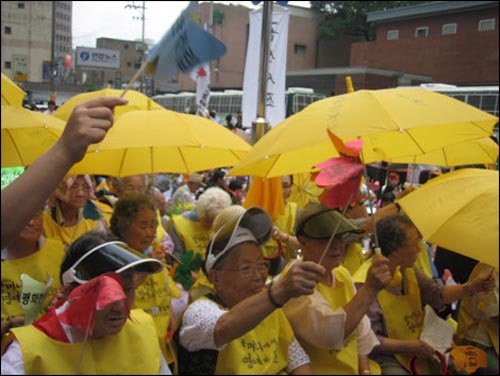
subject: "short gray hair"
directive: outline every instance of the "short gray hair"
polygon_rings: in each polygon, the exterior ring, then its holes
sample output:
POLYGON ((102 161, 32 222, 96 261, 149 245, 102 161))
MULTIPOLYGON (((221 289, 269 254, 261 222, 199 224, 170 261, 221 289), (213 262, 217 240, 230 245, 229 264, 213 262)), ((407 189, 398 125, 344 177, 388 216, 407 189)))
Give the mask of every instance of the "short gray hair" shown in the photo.
POLYGON ((196 203, 196 206, 198 213, 199 218, 206 218, 212 220, 224 209, 228 207, 232 204, 231 198, 229 193, 220 188, 216 187, 209 188, 200 195, 196 203))

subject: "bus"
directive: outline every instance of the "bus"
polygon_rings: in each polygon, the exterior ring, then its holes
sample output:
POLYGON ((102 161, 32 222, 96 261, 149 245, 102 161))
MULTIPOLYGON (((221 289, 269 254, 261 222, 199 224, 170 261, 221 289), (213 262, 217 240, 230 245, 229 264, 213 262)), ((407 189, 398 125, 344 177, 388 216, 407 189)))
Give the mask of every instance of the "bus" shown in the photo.
MULTIPOLYGON (((214 91, 210 93, 210 98, 208 108, 215 111, 220 118, 224 119, 227 114, 236 114, 242 111, 242 107, 243 91, 239 90, 226 90, 222 92, 214 91)), ((189 92, 181 92, 176 94, 168 93, 151 97, 154 101, 167 109, 179 112, 188 113, 194 113, 196 109, 195 97, 195 93, 189 92)), ((286 115, 287 117, 301 110, 314 101, 325 98, 325 95, 314 93, 314 89, 292 87, 286 90, 285 103, 286 101, 286 115)))
MULTIPOLYGON (((472 86, 468 87, 464 86, 463 87, 452 85, 437 83, 429 83, 427 84, 421 84, 420 88, 444 94, 457 99, 478 108, 495 116, 499 117, 499 86, 472 86)), ((499 133, 498 122, 494 129, 493 134, 498 144, 499 138, 499 133)))

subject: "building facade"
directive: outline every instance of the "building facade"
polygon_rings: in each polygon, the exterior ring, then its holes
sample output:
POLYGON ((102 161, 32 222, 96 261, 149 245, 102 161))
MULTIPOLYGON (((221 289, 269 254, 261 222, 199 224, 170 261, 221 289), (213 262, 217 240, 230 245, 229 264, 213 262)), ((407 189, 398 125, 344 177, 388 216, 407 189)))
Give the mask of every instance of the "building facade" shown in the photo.
MULTIPOLYGON (((351 76, 355 89, 374 89, 434 82, 459 85, 498 85, 498 1, 441 1, 368 14, 368 21, 375 23, 377 30, 376 40, 367 42, 353 39, 333 40, 316 40, 319 15, 315 10, 289 6, 290 14, 286 65, 287 87, 307 87, 322 95, 341 94, 346 92, 345 77, 351 76)), ((141 42, 104 38, 97 38, 96 47, 120 51, 120 65, 118 69, 78 67, 73 60, 74 76, 68 75, 67 58, 70 52, 72 12, 71 1, 26 1, 22 2, 2 1, 2 72, 21 83, 25 90, 49 90, 51 51, 53 45, 56 76, 56 91, 62 92, 61 84, 76 83, 71 89, 75 92, 86 90, 84 84, 99 87, 119 87, 130 80, 140 67, 145 55, 145 47, 141 42), (51 42, 52 27, 54 32, 54 43, 51 42)), ((210 62, 212 90, 242 89, 249 29, 249 14, 252 10, 240 5, 202 2, 196 11, 197 20, 227 46, 227 53, 219 59, 210 62)), ((195 84, 188 74, 180 74, 166 86, 153 88, 146 77, 145 87, 151 92, 195 91, 195 84)))
POLYGON ((499 7, 498 1, 441 1, 404 8, 398 8, 380 12, 371 12, 366 21, 376 23, 376 41, 352 43, 350 66, 366 66, 421 74, 430 76, 432 81, 456 85, 498 85, 499 63, 499 33, 498 29, 499 7))
POLYGON ((71 45, 72 41, 72 1, 1 1, 1 62, 2 72, 19 83, 28 92, 35 90, 44 90, 50 97, 49 88, 49 83, 51 79, 51 62, 54 58, 55 83, 59 85, 67 81, 71 71, 72 57, 71 45))

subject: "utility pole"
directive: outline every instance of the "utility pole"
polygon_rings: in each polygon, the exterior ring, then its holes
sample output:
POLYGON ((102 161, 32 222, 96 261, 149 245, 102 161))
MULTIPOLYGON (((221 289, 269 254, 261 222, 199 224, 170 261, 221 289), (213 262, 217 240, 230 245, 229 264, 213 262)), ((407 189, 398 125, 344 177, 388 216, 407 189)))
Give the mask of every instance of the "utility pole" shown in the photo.
POLYGON ((56 2, 52 1, 52 13, 51 36, 51 54, 50 77, 50 100, 56 101, 55 82, 55 70, 56 68, 55 61, 56 53, 55 55, 56 44, 55 40, 56 28, 56 2))
MULTIPOLYGON (((143 62, 144 62, 146 49, 145 44, 145 9, 146 9, 145 5, 145 1, 142 1, 142 5, 136 5, 134 0, 128 3, 130 4, 125 5, 125 9, 141 10, 139 17, 135 16, 132 18, 135 20, 142 20, 142 36, 141 34, 142 53, 140 65, 142 66, 143 62)), ((144 70, 141 74, 140 87, 140 92, 144 94, 144 83, 145 79, 144 74, 144 70)))

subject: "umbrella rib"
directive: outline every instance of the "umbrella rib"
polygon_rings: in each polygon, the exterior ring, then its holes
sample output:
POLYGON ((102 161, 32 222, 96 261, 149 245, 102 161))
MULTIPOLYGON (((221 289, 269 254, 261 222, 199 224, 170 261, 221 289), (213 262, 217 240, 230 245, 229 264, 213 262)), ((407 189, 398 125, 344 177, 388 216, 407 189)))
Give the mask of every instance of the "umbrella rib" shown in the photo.
POLYGON ((12 142, 13 145, 16 150, 17 153, 20 159, 23 166, 25 166, 25 163, 20 153, 20 151, 11 134, 9 130, 7 129, 6 128, 6 132, 8 136, 12 142))
MULTIPOLYGON (((485 146, 480 143, 476 144, 479 146, 488 157, 492 157, 491 156, 489 152, 485 146)), ((493 161, 492 159, 490 163, 495 163, 494 159, 493 161)))
POLYGON ((119 171, 118 172, 118 176, 121 176, 121 172, 122 172, 124 166, 125 160, 128 150, 127 147, 124 151, 120 165, 119 171))
POLYGON ((269 173, 277 163, 278 161, 282 156, 282 154, 279 154, 277 157, 272 163, 265 177, 267 180, 269 173))
POLYGON ((442 148, 442 151, 445 163, 446 163, 446 166, 449 166, 449 163, 446 151, 445 152, 445 148, 442 148))
POLYGON ((154 147, 150 146, 151 163, 151 175, 152 173, 154 177, 154 163, 153 148, 154 147))
POLYGON ((417 142, 415 138, 412 135, 410 131, 410 129, 405 129, 405 130, 410 138, 412 139, 414 143, 418 148, 423 156, 424 153, 425 155, 425 152, 420 146, 417 142))
POLYGON ((471 121, 472 124, 478 128, 483 132, 485 133, 485 137, 490 137, 491 135, 491 133, 486 132, 483 128, 474 121, 471 121))
POLYGON ((182 150, 181 147, 178 147, 179 153, 183 162, 187 172, 191 173, 192 171, 189 170, 186 159, 182 150))

